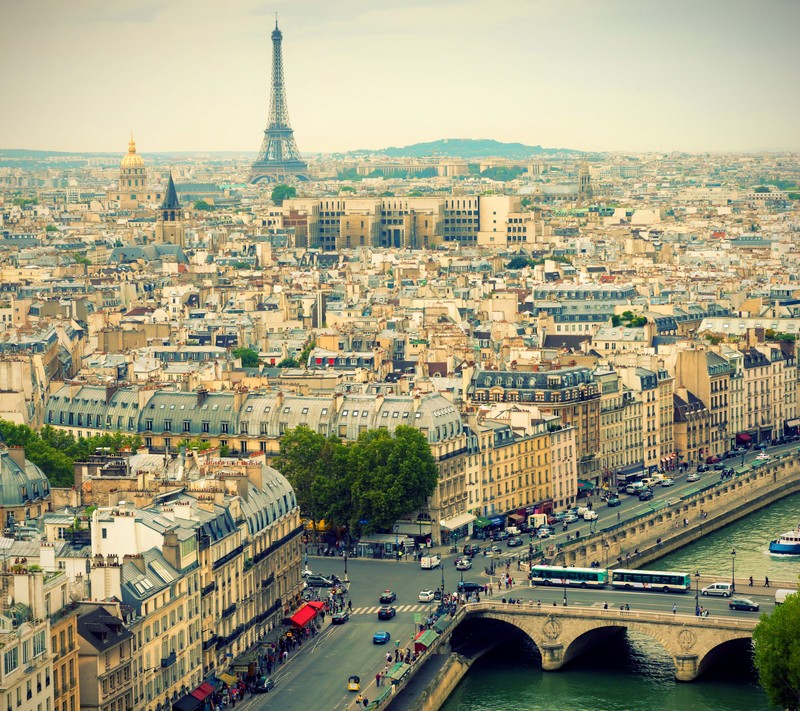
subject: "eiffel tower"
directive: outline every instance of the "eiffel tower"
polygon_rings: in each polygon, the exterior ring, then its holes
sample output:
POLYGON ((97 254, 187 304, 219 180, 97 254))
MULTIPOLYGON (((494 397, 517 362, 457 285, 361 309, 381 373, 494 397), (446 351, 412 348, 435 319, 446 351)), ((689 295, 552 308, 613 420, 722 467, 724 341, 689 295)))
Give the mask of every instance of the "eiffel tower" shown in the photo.
POLYGON ((250 170, 249 181, 255 183, 264 180, 272 181, 291 176, 304 180, 308 179, 308 166, 302 159, 290 125, 284 83, 282 53, 282 35, 276 23, 272 36, 273 49, 271 98, 268 125, 264 132, 264 137, 260 151, 250 170))

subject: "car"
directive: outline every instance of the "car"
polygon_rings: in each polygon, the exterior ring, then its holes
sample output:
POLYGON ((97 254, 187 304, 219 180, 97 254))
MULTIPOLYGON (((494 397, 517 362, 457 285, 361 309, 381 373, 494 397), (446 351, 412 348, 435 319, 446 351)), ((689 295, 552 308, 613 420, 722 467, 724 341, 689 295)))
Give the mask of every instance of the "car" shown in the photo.
POLYGON ((579 520, 577 513, 573 512, 568 512, 563 520, 563 522, 568 524, 576 522, 579 520))
POLYGON ((472 563, 469 558, 463 558, 456 561, 456 569, 462 571, 471 569, 472 563))
POLYGON ((698 473, 690 473, 686 478, 686 482, 688 483, 695 482, 699 481, 701 477, 698 473))
POLYGON ((442 599, 442 590, 438 589, 434 591, 434 600, 437 601, 441 601, 442 599))
POLYGON ((727 476, 733 476, 735 472, 733 468, 729 467, 727 467, 722 470, 722 474, 723 474, 727 476))
POLYGON ((551 535, 550 529, 546 528, 540 528, 537 532, 537 538, 541 539, 545 539, 550 537, 551 535))
POLYGON ((654 494, 651 489, 647 488, 640 492, 638 497, 640 501, 647 501, 653 499, 654 494))
POLYGON ((607 499, 607 506, 609 507, 613 507, 620 506, 621 502, 620 498, 616 496, 612 496, 607 499))
POLYGON ((460 581, 457 586, 458 592, 470 594, 474 592, 478 592, 482 593, 485 589, 482 584, 468 581, 460 581))
POLYGON ((394 607, 387 605, 383 605, 378 611, 378 619, 383 620, 388 620, 393 618, 396 614, 396 610, 394 607))
POLYGON ((758 460, 762 460, 767 461, 765 460, 770 460, 771 457, 772 456, 763 451, 759 453, 759 455, 755 458, 758 460))
POLYGON ((727 466, 722 462, 717 462, 713 464, 713 470, 718 471, 724 470, 727 466))
POLYGON ((555 525, 559 520, 555 515, 551 514, 547 516, 547 523, 550 525, 555 525))
POLYGON ((584 517, 583 517, 585 521, 590 521, 597 520, 598 518, 598 513, 593 510, 589 509, 584 513, 584 517))
POLYGON ((480 549, 478 545, 474 544, 468 544, 463 547, 463 554, 467 556, 472 557, 480 553, 480 549))
POLYGON ((349 613, 346 611, 342 611, 333 614, 331 620, 331 624, 336 625, 343 624, 348 621, 349 617, 349 613))
POLYGON ((397 599, 397 594, 390 590, 384 590, 379 599, 380 604, 385 605, 389 605, 397 599))
POLYGON ((520 546, 524 543, 523 542, 520 538, 513 537, 508 539, 506 543, 507 547, 516 547, 520 546))
POLYGON ((553 515, 556 520, 556 522, 560 522, 564 520, 567 515, 567 512, 557 512, 553 515))
POLYGON ((697 468, 697 472, 699 473, 706 472, 710 471, 710 466, 705 464, 699 464, 697 468))
POLYGON ((761 442, 754 445, 753 449, 756 450, 765 450, 769 447, 768 446, 767 442, 761 442))
POLYGON ((501 541, 505 540, 510 537, 509 533, 505 531, 498 531, 491 537, 495 541, 501 541))
POLYGON ((332 579, 323 576, 318 574, 311 574, 306 577, 306 582, 309 587, 333 587, 334 583, 332 579))
POLYGON ((720 462, 720 457, 716 455, 712 455, 706 458, 706 464, 714 464, 720 462))
POLYGON ((313 572, 307 567, 302 570, 301 575, 303 578, 307 578, 308 576, 313 575, 313 572))
POLYGON ((737 447, 734 451, 736 456, 741 456, 747 453, 747 448, 745 447, 739 446, 741 447, 737 447))
POLYGON ((373 636, 373 644, 384 644, 388 643, 391 639, 390 633, 386 631, 377 631, 373 636))
POLYGON ((351 675, 348 679, 348 691, 360 691, 360 677, 356 675, 351 675))
POLYGON ((664 478, 661 482, 661 487, 666 487, 673 486, 674 482, 673 478, 668 477, 664 478))
POLYGON ((759 604, 748 598, 740 597, 734 597, 729 602, 729 608, 732 610, 740 610, 758 612, 759 610, 759 604))
POLYGON ((577 516, 582 518, 584 516, 586 512, 591 510, 591 506, 579 506, 577 510, 577 516))
POLYGON ((267 693, 275 687, 275 682, 272 678, 268 677, 260 677, 255 683, 252 687, 252 692, 256 694, 267 693))
POLYGON ((435 597, 434 591, 430 590, 422 590, 418 595, 418 601, 425 603, 434 601, 435 597))
POLYGON ((703 588, 700 593, 704 596, 713 596, 730 597, 733 590, 733 585, 729 582, 717 582, 703 588))

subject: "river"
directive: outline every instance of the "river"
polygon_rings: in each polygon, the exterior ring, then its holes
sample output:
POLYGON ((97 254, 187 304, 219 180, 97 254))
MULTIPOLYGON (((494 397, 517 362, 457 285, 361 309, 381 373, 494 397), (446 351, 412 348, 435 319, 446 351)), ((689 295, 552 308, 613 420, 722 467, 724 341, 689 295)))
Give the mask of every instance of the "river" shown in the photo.
MULTIPOLYGON (((675 682, 673 662, 658 643, 644 635, 631 634, 611 639, 597 654, 585 653, 562 672, 543 672, 538 651, 531 642, 520 640, 498 648, 478 661, 449 698, 442 711, 528 711, 560 709, 594 709, 598 711, 652 711, 656 709, 690 708, 694 711, 774 711, 758 684, 749 659, 739 660, 735 666, 714 669, 695 683, 675 682)), ((719 575, 721 580, 729 579, 731 572, 731 548, 736 550, 735 563, 737 580, 752 575, 759 582, 767 575, 771 580, 793 581, 800 573, 800 560, 768 555, 768 541, 800 524, 800 495, 793 495, 658 561, 651 568, 692 572, 699 570, 704 575, 719 575)))

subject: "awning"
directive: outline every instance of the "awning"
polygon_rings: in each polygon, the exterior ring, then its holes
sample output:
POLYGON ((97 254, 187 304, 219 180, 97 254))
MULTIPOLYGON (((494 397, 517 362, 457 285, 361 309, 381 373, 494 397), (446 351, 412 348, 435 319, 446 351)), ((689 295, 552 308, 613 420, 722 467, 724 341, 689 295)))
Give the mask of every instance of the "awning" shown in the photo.
POLYGON ((578 485, 578 489, 593 489, 595 485, 590 481, 578 479, 577 481, 578 485))
POLYGON ((750 434, 744 432, 742 433, 737 433, 736 438, 737 442, 751 442, 752 438, 750 434))
POLYGON ((419 645, 425 648, 430 648, 435 643, 439 636, 434 630, 430 629, 419 632, 414 641, 415 645, 419 645))
POLYGON ((309 604, 307 604, 302 607, 289 618, 291 623, 297 627, 303 627, 316 617, 318 610, 309 604))
POLYGON ((408 674, 411 669, 411 665, 399 662, 393 665, 386 674, 392 681, 399 681, 408 674))
POLYGON ((492 525, 490 520, 485 517, 477 517, 473 525, 480 528, 488 527, 492 525))
POLYGON ((800 425, 800 419, 792 419, 786 421, 786 426, 792 428, 799 427, 800 425))
POLYGON ((207 682, 203 682, 201 685, 191 692, 191 695, 200 701, 204 701, 206 698, 212 694, 214 690, 211 684, 207 682))
POLYGON ((312 600, 307 602, 307 605, 316 609, 317 610, 323 609, 325 607, 325 603, 321 601, 316 601, 312 600))
POLYGON ((187 694, 174 703, 172 705, 172 711, 195 711, 201 708, 203 704, 202 700, 199 699, 191 694, 187 694))
POLYGON ((492 517, 489 522, 493 525, 502 525, 505 523, 505 519, 502 517, 492 517))
POLYGON ((222 681, 229 686, 233 685, 238 683, 238 678, 232 675, 225 673, 221 673, 218 678, 222 681))
POLYGON ((431 521, 420 521, 418 522, 402 522, 396 523, 394 527, 397 533, 404 536, 430 536, 431 530, 431 521))
POLYGON ((628 475, 637 473, 644 470, 644 466, 642 462, 620 468, 618 471, 618 474, 626 476, 628 475))
POLYGON ((446 529, 452 531, 473 522, 476 518, 473 514, 465 513, 447 520, 441 520, 440 525, 446 529))

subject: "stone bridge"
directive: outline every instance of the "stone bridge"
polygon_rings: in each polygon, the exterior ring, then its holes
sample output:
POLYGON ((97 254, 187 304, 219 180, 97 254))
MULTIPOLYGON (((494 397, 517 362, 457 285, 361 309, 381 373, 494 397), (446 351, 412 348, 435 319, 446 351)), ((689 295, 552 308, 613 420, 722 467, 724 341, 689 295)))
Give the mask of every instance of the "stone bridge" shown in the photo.
POLYGON ((484 601, 463 606, 457 614, 458 630, 462 631, 470 622, 483 619, 504 622, 521 630, 535 643, 541 652, 543 670, 557 670, 584 651, 614 633, 624 629, 643 633, 658 641, 673 659, 676 667, 676 678, 680 681, 692 681, 707 668, 715 655, 726 646, 741 640, 750 641, 758 618, 742 619, 735 617, 704 617, 647 611, 627 611, 594 607, 555 607, 509 604, 484 601))

